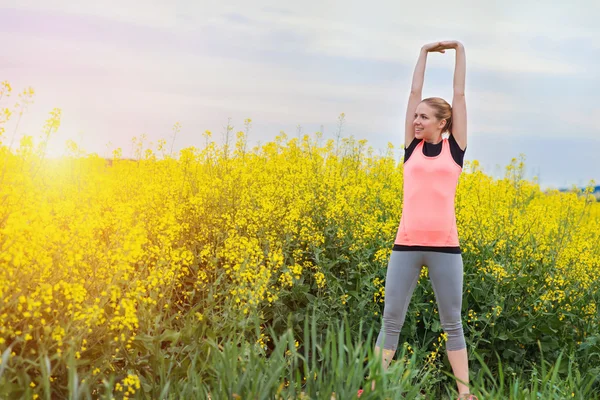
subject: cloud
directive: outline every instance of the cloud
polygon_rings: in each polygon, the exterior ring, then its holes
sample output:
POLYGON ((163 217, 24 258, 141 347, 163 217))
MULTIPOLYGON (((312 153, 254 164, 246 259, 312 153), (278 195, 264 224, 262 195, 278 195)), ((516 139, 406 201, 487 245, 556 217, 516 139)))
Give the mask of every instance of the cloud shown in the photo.
POLYGON ((11 8, 32 11, 42 11, 50 13, 61 13, 77 15, 83 15, 100 17, 109 20, 129 23, 135 25, 151 26, 157 28, 172 28, 176 26, 176 7, 174 3, 157 0, 104 0, 100 2, 80 2, 68 0, 45 0, 41 2, 37 0, 0 0, 0 7, 11 8))
POLYGON ((302 45, 293 47, 310 55, 322 55, 405 63, 409 65, 414 63, 419 49, 425 42, 456 38, 465 43, 470 68, 477 69, 510 72, 539 73, 557 75, 572 75, 586 73, 585 67, 570 59, 561 59, 555 54, 543 54, 528 46, 529 42, 540 37, 550 37, 557 42, 578 39, 598 48, 600 34, 593 16, 600 15, 600 3, 593 1, 580 1, 568 5, 563 3, 549 4, 542 8, 518 1, 494 3, 465 0, 428 2, 427 10, 436 10, 435 16, 427 14, 420 3, 403 3, 384 1, 366 3, 350 2, 341 7, 339 2, 329 0, 317 3, 306 2, 301 8, 291 1, 280 1, 275 8, 268 1, 248 3, 240 0, 217 3, 202 1, 181 0, 171 3, 156 0, 148 1, 109 0, 103 4, 74 2, 66 0, 48 0, 41 5, 35 0, 3 1, 16 8, 94 16, 139 26, 167 29, 173 32, 197 32, 209 26, 212 39, 221 45, 235 47, 235 43, 252 45, 255 51, 276 51, 290 46, 290 39, 302 45))
MULTIPOLYGON (((392 135, 403 130, 407 93, 420 46, 427 41, 449 38, 461 39, 467 48, 469 132, 484 134, 565 136, 574 130, 584 136, 597 135, 599 128, 592 123, 592 108, 585 106, 596 94, 593 66, 599 61, 590 40, 599 36, 591 17, 559 7, 558 11, 538 10, 514 2, 496 6, 464 1, 453 3, 456 9, 436 8, 440 14, 427 13, 418 2, 405 7, 395 3, 349 3, 340 8, 339 2, 305 3, 278 2, 276 9, 266 3, 122 2, 113 1, 101 6, 52 0, 40 6, 32 0, 12 4, 16 8, 0 17, 0 39, 14 66, 4 71, 44 90, 67 110, 80 114, 79 129, 96 125, 91 109, 108 119, 115 108, 119 118, 130 118, 127 125, 146 123, 148 112, 159 114, 166 126, 185 115, 203 129, 231 116, 240 119, 250 117, 272 127, 291 123, 316 124, 334 120, 342 112, 346 112, 349 128, 366 133, 392 135)), ((452 51, 428 56, 425 96, 436 95, 451 100, 452 51)))
MULTIPOLYGON (((520 3, 504 3, 496 9, 488 2, 485 7, 471 7, 466 13, 464 7, 475 4, 467 1, 453 3, 452 7, 440 9, 441 20, 429 17, 417 18, 423 12, 420 4, 385 3, 385 7, 379 7, 369 4, 367 8, 348 5, 348 9, 337 10, 338 3, 330 2, 319 3, 317 10, 310 2, 293 13, 272 13, 256 7, 249 8, 240 3, 222 8, 221 13, 225 15, 232 9, 254 21, 253 30, 260 32, 261 37, 268 36, 268 32, 292 32, 295 36, 304 38, 306 44, 302 50, 309 55, 322 55, 396 62, 411 64, 415 62, 420 47, 427 41, 446 39, 448 32, 465 42, 470 68, 503 72, 517 72, 572 75, 586 73, 585 67, 569 59, 561 59, 555 54, 543 54, 528 46, 529 41, 548 34, 555 40, 562 41, 575 38, 590 40, 600 38, 600 34, 591 29, 585 29, 572 19, 582 20, 582 15, 572 17, 570 12, 554 12, 550 10, 528 9, 520 3), (560 30, 555 29, 553 22, 562 21, 560 30)), ((260 50, 273 50, 284 47, 288 44, 285 36, 278 42, 258 40, 251 43, 260 50)), ((241 29, 240 27, 227 25, 227 29, 241 29)), ((589 19, 590 28, 596 23, 589 19)), ((199 18, 195 23, 203 24, 199 18)), ((593 9, 599 6, 589 4, 593 9)), ((245 44, 244 38, 237 38, 245 44)), ((219 16, 211 21, 219 21, 219 16)), ((220 25, 213 25, 216 30, 220 25)), ((246 24, 245 29, 251 30, 246 24)))

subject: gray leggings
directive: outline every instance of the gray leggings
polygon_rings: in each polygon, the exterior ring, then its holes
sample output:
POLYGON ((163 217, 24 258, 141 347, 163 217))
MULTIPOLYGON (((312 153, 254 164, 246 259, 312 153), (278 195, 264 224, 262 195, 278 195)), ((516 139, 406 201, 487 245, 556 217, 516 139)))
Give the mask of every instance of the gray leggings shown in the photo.
POLYGON ((463 279, 463 263, 461 254, 455 254, 427 251, 392 251, 388 264, 385 287, 385 301, 382 327, 377 339, 376 346, 389 350, 397 350, 399 335, 404 322, 408 306, 419 277, 422 266, 427 266, 439 311, 441 325, 448 337, 446 345, 446 350, 458 350, 466 348, 462 325, 461 314, 463 279))

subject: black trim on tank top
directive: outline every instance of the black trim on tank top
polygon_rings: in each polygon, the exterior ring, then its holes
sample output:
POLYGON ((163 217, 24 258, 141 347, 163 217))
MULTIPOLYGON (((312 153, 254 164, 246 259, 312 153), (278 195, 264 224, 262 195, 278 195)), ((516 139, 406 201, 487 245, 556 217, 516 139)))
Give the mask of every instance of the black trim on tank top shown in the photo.
MULTIPOLYGON (((453 135, 449 133, 448 141, 450 146, 451 154, 455 162, 463 168, 463 163, 464 157, 466 150, 462 150, 456 141, 453 135)), ((441 153, 443 144, 443 140, 436 144, 425 142, 423 146, 423 154, 427 157, 433 157, 437 156, 441 153)), ((404 157, 404 163, 406 163, 416 147, 424 139, 419 139, 413 138, 412 142, 409 145, 405 150, 404 157)))
POLYGON ((461 254, 460 246, 453 247, 449 246, 445 247, 437 246, 414 246, 394 244, 392 250, 395 251, 429 251, 445 253, 456 254, 461 254))

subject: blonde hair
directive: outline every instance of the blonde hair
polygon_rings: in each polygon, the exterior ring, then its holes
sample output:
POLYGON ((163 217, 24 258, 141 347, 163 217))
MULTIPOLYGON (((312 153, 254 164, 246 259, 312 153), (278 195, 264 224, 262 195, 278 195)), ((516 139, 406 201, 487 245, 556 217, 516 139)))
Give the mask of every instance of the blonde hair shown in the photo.
POLYGON ((447 132, 450 133, 452 132, 452 107, 444 99, 437 97, 432 97, 421 100, 429 106, 434 109, 434 116, 439 120, 445 119, 446 123, 441 133, 447 132))

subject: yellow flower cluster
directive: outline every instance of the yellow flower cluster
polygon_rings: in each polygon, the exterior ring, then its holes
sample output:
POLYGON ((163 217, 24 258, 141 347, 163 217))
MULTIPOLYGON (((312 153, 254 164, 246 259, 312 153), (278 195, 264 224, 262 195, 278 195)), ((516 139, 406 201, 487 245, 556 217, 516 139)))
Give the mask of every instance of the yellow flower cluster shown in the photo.
POLYGON ((427 279, 428 277, 428 267, 426 266, 422 266, 420 272, 419 281, 421 281, 421 279, 427 279))
POLYGON ((127 377, 123 379, 123 386, 126 388, 125 397, 130 396, 136 393, 136 390, 139 390, 141 386, 139 377, 136 375, 130 374, 129 373, 127 377))
POLYGON ((468 318, 467 322, 477 321, 478 319, 477 313, 471 309, 469 309, 468 314, 468 318))
POLYGON ((508 274, 503 266, 496 262, 492 260, 488 260, 486 261, 487 267, 483 269, 483 271, 489 273, 493 278, 499 282, 503 282, 501 281, 508 276, 508 274))
POLYGON ((343 294, 341 297, 341 302, 343 305, 347 304, 347 300, 349 297, 349 295, 347 294, 343 294))
POLYGON ((430 368, 435 369, 439 367, 437 361, 440 355, 440 351, 444 348, 446 343, 448 339, 446 333, 442 333, 438 338, 437 343, 433 343, 434 350, 430 352, 426 358, 425 365, 430 368))
POLYGON ((290 272, 286 271, 280 275, 279 280, 282 285, 282 287, 292 287, 293 285, 293 278, 290 272))
POLYGON ((408 342, 405 342, 404 341, 403 346, 408 352, 408 354, 413 354, 414 352, 414 351, 408 342))
POLYGON ((385 282, 379 278, 375 278, 373 282, 374 285, 377 290, 374 294, 374 302, 384 303, 385 299, 385 282))
POLYGON ((496 317, 500 316, 500 315, 502 312, 502 307, 500 306, 494 306, 496 307, 492 307, 494 308, 492 309, 496 317))
POLYGON ((520 278, 527 278, 529 294, 541 289, 542 294, 532 309, 536 312, 544 312, 563 307, 568 304, 586 304, 590 286, 600 278, 600 246, 596 246, 600 239, 600 232, 595 228, 600 220, 600 205, 589 195, 591 184, 583 194, 553 190, 542 192, 536 182, 522 179, 523 163, 513 159, 507 170, 506 179, 494 180, 480 171, 478 161, 466 162, 466 169, 470 173, 462 175, 457 192, 457 217, 463 250, 474 258, 485 261, 480 264, 482 282, 486 274, 496 282, 508 285, 520 278), (499 263, 496 259, 511 259, 510 264, 499 263), (488 258, 488 249, 493 250, 494 258, 488 258))
POLYGON ((268 336, 261 332, 259 337, 256 342, 259 346, 261 349, 266 350, 267 346, 267 344, 270 340, 270 338, 268 336))
POLYGON ((320 271, 317 272, 313 274, 318 287, 322 289, 323 288, 325 287, 326 283, 326 279, 324 274, 320 271))

